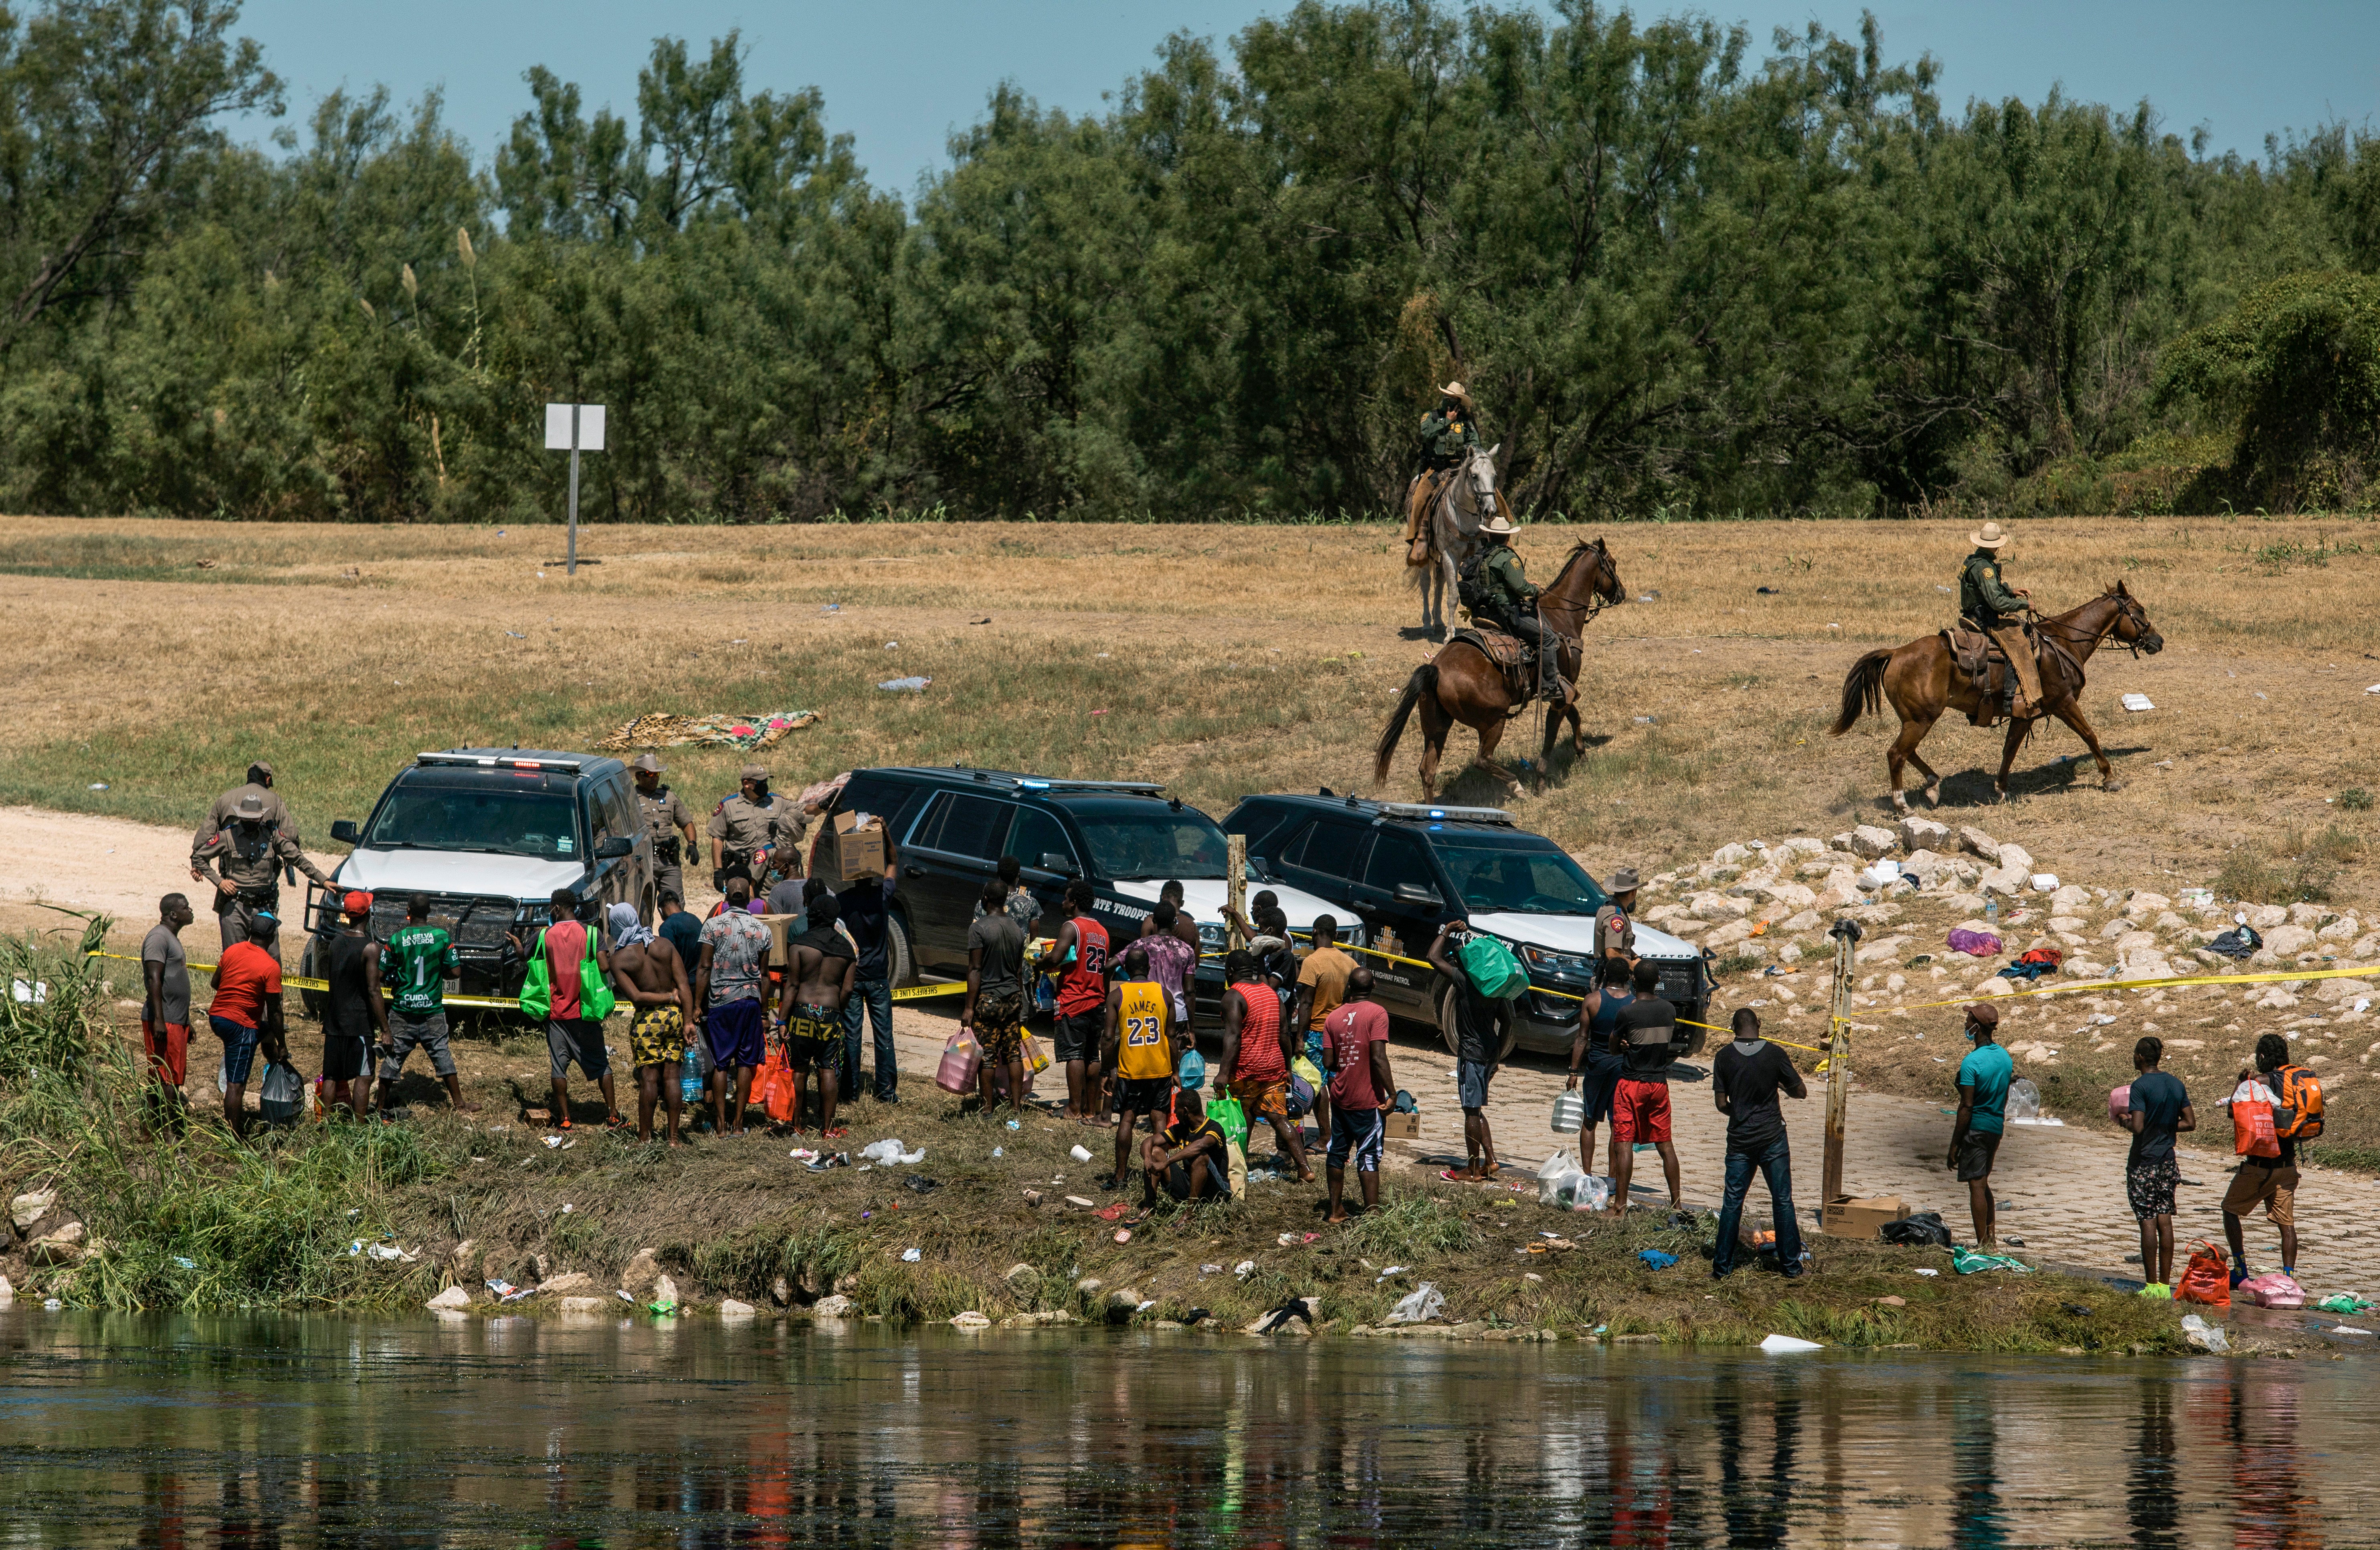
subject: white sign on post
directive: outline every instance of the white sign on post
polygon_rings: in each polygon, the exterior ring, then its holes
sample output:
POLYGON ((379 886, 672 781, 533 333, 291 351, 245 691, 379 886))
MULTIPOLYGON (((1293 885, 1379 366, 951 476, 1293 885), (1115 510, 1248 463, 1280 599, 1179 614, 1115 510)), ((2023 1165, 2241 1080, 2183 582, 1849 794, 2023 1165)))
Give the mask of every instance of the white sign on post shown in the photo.
POLYGON ((578 460, 580 453, 605 451, 605 410, 602 405, 550 404, 545 406, 545 449, 571 453, 568 492, 568 541, 565 574, 576 575, 576 532, 577 518, 578 460))

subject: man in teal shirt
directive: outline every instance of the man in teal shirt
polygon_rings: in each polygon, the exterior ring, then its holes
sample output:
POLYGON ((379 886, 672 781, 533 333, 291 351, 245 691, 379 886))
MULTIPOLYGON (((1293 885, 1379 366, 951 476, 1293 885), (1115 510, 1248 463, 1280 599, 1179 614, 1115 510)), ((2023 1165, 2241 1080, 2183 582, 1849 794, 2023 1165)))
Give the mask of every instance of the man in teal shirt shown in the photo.
POLYGON ((1996 1206, 1989 1181, 2004 1128, 2005 1102, 2014 1069, 2011 1057, 1994 1041, 1999 1014, 1993 1004, 1983 1002, 1967 1006, 1965 1032, 1975 1047, 1961 1061, 1956 1078, 1959 1104, 1948 1160, 1958 1180, 1967 1183, 1977 1249, 1987 1253, 1996 1250, 1996 1206))
POLYGON ((416 893, 407 902, 407 922, 392 933, 373 967, 371 992, 376 1002, 384 987, 391 999, 384 1024, 389 1043, 379 1070, 378 1108, 384 1118, 394 1106, 395 1089, 407 1059, 417 1047, 425 1050, 456 1112, 470 1112, 474 1107, 464 1101, 457 1069, 449 1046, 449 1030, 443 999, 444 978, 460 974, 459 959, 448 931, 429 922, 431 902, 427 894, 416 893))

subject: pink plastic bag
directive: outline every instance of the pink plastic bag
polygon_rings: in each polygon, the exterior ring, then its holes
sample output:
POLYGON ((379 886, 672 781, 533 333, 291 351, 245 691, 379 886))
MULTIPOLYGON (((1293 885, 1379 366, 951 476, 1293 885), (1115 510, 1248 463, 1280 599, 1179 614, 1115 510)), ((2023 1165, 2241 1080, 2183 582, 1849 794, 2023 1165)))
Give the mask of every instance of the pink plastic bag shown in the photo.
POLYGON ((2251 1278, 2236 1289, 2236 1294, 2241 1299, 2262 1307, 2278 1309, 2300 1309, 2305 1305, 2305 1295, 2302 1289, 2288 1275, 2277 1271, 2251 1278))
POLYGON ((979 1051, 975 1040, 965 1030, 953 1035, 947 1045, 938 1069, 935 1084, 944 1090, 954 1094, 965 1095, 975 1090, 980 1060, 979 1051))
POLYGON ((1948 946, 1953 951, 1979 957, 1997 957, 2002 950, 2001 940, 1996 936, 1958 927, 1949 934, 1948 946))
POLYGON ((2110 1120, 2120 1126, 2129 1108, 2131 1083, 2111 1089, 2108 1095, 2108 1109, 2110 1120))

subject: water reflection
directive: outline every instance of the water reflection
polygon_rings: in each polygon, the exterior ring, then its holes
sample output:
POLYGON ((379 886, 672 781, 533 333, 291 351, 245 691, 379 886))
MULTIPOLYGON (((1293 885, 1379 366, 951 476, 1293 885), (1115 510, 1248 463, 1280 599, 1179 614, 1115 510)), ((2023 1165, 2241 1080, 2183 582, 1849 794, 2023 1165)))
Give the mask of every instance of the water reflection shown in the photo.
POLYGON ((2356 1363, 2027 1362, 1833 1355, 1788 1361, 1558 1347, 1277 1344, 1156 1335, 816 1335, 769 1326, 483 1323, 365 1326, 330 1320, 132 1320, 0 1313, 0 1541, 31 1544, 931 1546, 1690 1546, 2131 1544, 2300 1547, 2366 1542, 2379 1489, 2332 1439, 2367 1435, 2376 1403, 2356 1363))

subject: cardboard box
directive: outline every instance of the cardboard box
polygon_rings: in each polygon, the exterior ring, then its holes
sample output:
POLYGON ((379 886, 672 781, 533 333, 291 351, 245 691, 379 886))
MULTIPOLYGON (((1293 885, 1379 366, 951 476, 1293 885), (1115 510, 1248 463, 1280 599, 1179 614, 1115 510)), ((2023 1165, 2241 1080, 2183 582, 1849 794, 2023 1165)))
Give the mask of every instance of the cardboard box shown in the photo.
POLYGON ((788 964, 790 953, 788 943, 791 938, 804 934, 808 929, 807 914, 764 914, 759 917, 771 933, 771 946, 767 962, 769 967, 783 968, 788 964))
POLYGON ((1844 1197, 1825 1204, 1820 1229, 1825 1234, 1874 1241, 1883 1224, 1908 1217, 1912 1213, 1905 1201, 1896 1196, 1863 1198, 1844 1197))
POLYGON ((1420 1136, 1420 1123, 1417 1112, 1399 1112, 1391 1110, 1384 1114, 1384 1134, 1387 1139, 1418 1140, 1420 1136))
POLYGON ((885 834, 880 818, 874 815, 839 812, 832 819, 831 855, 822 858, 822 864, 832 868, 828 876, 840 888, 869 876, 881 877, 885 865, 885 834))

